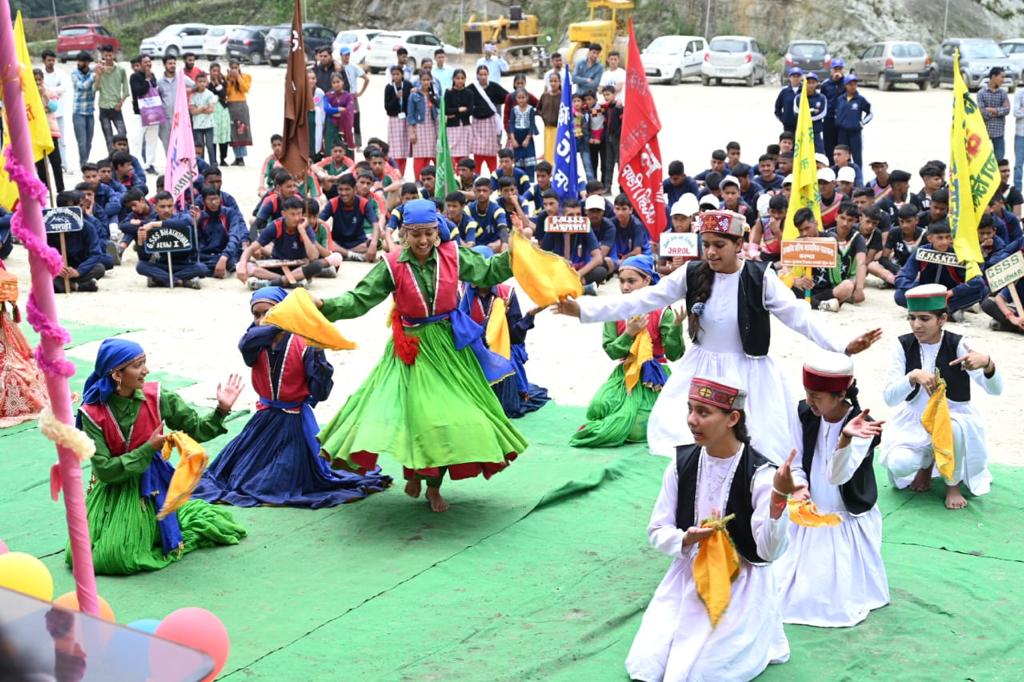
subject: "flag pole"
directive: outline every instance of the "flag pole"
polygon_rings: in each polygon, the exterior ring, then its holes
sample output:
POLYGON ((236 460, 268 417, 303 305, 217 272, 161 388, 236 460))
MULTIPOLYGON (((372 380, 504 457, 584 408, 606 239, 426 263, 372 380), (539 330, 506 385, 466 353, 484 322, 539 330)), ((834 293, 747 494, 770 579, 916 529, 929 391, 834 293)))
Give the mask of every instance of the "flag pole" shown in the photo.
MULTIPOLYGON (((55 255, 46 245, 39 192, 33 192, 32 184, 41 189, 41 184, 33 177, 28 181, 18 183, 20 198, 15 221, 28 248, 32 284, 28 307, 30 321, 36 313, 45 320, 37 329, 42 328, 37 358, 45 376, 51 409, 58 420, 67 426, 73 423, 71 399, 67 376, 73 369, 65 358, 62 339, 68 334, 57 323, 58 317, 52 278, 45 255, 55 255)), ((51 490, 55 496, 59 486, 63 489, 66 515, 77 595, 81 611, 98 616, 99 612, 89 530, 85 507, 81 465, 75 452, 63 446, 57 445, 59 463, 51 472, 51 490)), ((8 168, 14 168, 13 176, 20 174, 32 177, 34 164, 31 138, 20 80, 16 73, 19 63, 16 54, 9 3, 3 1, 0 5, 0 62, 3 73, 3 93, 10 136, 8 168)))

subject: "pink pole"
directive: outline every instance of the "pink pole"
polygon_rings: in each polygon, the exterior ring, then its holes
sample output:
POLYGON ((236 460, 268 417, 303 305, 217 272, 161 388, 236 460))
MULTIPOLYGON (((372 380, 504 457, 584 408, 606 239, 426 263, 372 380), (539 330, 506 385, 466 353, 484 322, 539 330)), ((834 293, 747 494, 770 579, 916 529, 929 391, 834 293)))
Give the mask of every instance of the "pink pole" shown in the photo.
MULTIPOLYGON (((32 285, 27 309, 29 322, 41 335, 40 346, 36 351, 36 358, 45 375, 51 407, 56 417, 66 424, 72 424, 72 410, 68 378, 75 370, 65 357, 62 345, 69 339, 67 332, 59 326, 53 287, 52 268, 63 265, 60 256, 46 244, 40 200, 45 200, 45 190, 34 174, 33 152, 18 67, 9 2, 0 1, 0 62, 2 69, 4 102, 11 143, 6 149, 8 171, 19 188, 20 198, 12 229, 29 251, 32 285)), ((81 465, 74 452, 58 446, 58 465, 51 470, 51 489, 55 498, 58 490, 63 487, 67 521, 79 606, 84 613, 99 615, 90 536, 85 508, 81 465)))

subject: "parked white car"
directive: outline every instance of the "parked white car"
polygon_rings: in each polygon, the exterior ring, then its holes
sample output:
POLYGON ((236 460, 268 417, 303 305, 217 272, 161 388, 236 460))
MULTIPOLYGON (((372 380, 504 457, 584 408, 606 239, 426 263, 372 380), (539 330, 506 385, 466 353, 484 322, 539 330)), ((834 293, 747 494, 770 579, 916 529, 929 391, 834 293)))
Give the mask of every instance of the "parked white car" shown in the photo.
POLYGON ((1009 59, 1015 68, 1019 82, 1024 82, 1024 38, 1015 38, 1000 42, 1000 47, 1009 59))
POLYGON ((410 59, 414 60, 417 65, 425 58, 433 58, 436 49, 443 48, 448 55, 461 54, 462 50, 442 41, 431 33, 419 31, 389 31, 377 35, 370 43, 369 50, 365 58, 365 64, 370 73, 377 73, 383 71, 396 62, 395 52, 403 46, 408 52, 410 59))
POLYGON ((218 25, 210 27, 203 40, 203 46, 200 54, 208 58, 223 57, 227 54, 227 46, 230 36, 235 29, 243 27, 239 25, 218 25))
POLYGON ((336 61, 340 61, 340 48, 345 45, 351 50, 351 63, 359 65, 363 63, 369 51, 370 42, 383 31, 376 29, 356 29, 342 31, 338 33, 333 43, 333 56, 336 61))
POLYGON ((655 38, 642 52, 641 59, 649 82, 668 82, 674 85, 680 83, 685 77, 700 77, 704 58, 708 51, 708 45, 703 37, 697 36, 666 35, 655 38))
POLYGON ((166 27, 155 35, 144 39, 140 45, 140 53, 152 57, 172 56, 177 57, 187 52, 192 52, 198 55, 203 53, 205 35, 210 28, 207 24, 190 23, 188 24, 173 24, 166 27))
POLYGON ((712 78, 719 86, 724 79, 734 80, 744 80, 747 86, 765 82, 767 67, 766 59, 763 51, 755 39, 749 36, 716 36, 709 42, 709 50, 702 65, 702 83, 706 86, 711 84, 712 78))

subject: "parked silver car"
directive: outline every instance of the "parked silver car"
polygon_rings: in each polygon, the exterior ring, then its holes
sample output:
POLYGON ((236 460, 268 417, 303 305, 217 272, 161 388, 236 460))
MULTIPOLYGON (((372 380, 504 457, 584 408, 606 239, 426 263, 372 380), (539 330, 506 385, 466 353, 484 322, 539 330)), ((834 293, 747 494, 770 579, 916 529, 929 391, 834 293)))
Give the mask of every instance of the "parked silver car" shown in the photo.
POLYGON ((889 90, 897 83, 914 83, 922 90, 927 89, 935 77, 934 66, 930 57, 920 43, 909 41, 885 41, 871 45, 852 61, 849 67, 851 71, 856 73, 861 83, 875 84, 881 90, 889 90))
POLYGON ((1024 81, 1024 38, 1016 38, 1003 41, 999 44, 1004 53, 1014 66, 1017 73, 1018 83, 1024 81))
POLYGON ((1006 71, 1004 85, 1008 92, 1013 92, 1020 74, 1015 68, 1012 62, 994 40, 978 38, 968 39, 955 38, 946 40, 941 45, 937 60, 938 64, 938 82, 952 84, 954 56, 956 50, 960 49, 960 71, 968 88, 973 91, 980 89, 987 81, 990 70, 994 67, 1001 67, 1006 71))
POLYGON ((711 84, 712 79, 719 85, 725 79, 745 81, 747 86, 752 86, 756 83, 765 84, 767 65, 763 51, 755 39, 749 36, 715 36, 709 43, 709 49, 701 66, 702 83, 706 86, 711 84))

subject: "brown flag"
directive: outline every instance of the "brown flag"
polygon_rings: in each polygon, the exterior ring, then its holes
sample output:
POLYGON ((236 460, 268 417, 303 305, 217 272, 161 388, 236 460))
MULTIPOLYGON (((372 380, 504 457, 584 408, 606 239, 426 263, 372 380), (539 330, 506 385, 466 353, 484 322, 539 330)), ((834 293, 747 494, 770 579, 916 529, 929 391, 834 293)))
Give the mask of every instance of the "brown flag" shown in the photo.
POLYGON ((284 152, 282 164, 292 175, 298 177, 309 167, 309 134, 307 122, 307 114, 312 104, 312 94, 309 90, 307 78, 304 43, 302 28, 303 22, 301 0, 295 0, 285 81, 285 103, 283 132, 284 140, 284 152))

